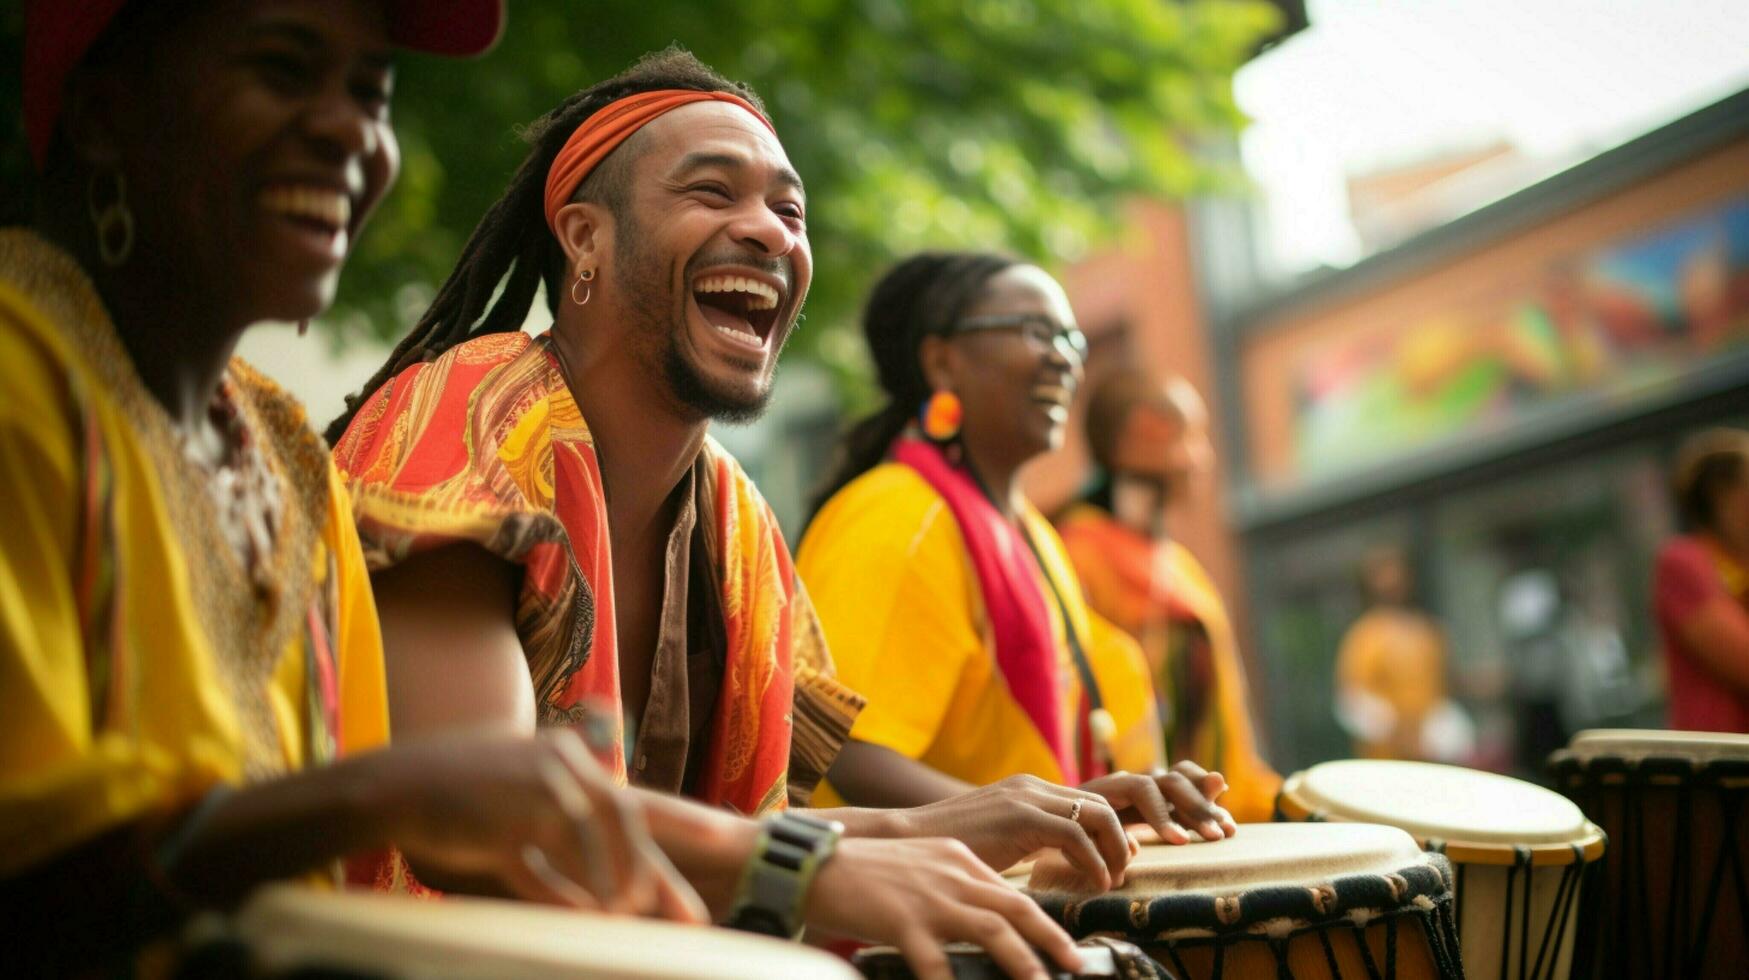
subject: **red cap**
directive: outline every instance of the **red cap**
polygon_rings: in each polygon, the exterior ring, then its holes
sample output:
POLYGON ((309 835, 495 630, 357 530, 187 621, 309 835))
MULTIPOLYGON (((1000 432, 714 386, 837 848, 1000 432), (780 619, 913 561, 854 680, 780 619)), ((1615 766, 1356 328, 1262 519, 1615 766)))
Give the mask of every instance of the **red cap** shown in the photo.
MULTIPOLYGON (((36 165, 41 169, 61 108, 66 78, 129 0, 30 0, 26 11, 23 92, 25 129, 36 165)), ((488 50, 501 34, 504 18, 503 0, 385 0, 391 38, 396 45, 409 50, 455 57, 473 56, 488 50)))

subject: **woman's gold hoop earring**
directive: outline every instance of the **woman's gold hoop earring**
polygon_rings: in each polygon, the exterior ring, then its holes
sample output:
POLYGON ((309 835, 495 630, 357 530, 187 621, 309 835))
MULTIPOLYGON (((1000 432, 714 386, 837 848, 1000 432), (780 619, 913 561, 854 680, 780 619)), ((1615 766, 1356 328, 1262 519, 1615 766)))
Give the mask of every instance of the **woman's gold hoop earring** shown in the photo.
POLYGON ((88 212, 94 226, 100 258, 109 267, 118 267, 126 262, 134 245, 134 218, 127 204, 125 178, 118 168, 113 173, 113 200, 103 206, 98 203, 98 193, 102 171, 94 172, 88 182, 87 195, 88 212))
POLYGON ((592 286, 587 286, 594 279, 596 274, 593 269, 584 269, 579 275, 573 286, 571 293, 574 302, 579 306, 586 305, 592 296, 592 286), (584 294, 580 300, 576 292, 578 286, 586 286, 584 294))

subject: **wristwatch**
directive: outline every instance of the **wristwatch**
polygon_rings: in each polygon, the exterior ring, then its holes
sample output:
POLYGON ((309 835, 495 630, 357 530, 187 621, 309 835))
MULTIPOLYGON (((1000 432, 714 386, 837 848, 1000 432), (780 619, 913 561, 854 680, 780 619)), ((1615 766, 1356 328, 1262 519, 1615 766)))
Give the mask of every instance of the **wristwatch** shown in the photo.
POLYGON ((742 875, 727 922, 730 928, 785 938, 798 938, 802 930, 802 907, 815 874, 832 853, 845 828, 841 823, 798 813, 782 812, 764 820, 753 854, 742 875))

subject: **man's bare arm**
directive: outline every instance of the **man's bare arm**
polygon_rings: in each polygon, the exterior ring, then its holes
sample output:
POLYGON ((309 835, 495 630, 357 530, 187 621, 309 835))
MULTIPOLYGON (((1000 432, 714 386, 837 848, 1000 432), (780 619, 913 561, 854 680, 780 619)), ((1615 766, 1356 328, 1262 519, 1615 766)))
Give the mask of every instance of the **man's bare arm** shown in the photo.
POLYGON ((393 567, 371 577, 383 633, 392 730, 397 741, 458 729, 483 729, 530 735, 536 730, 535 698, 524 651, 514 626, 520 575, 518 568, 473 544, 456 544, 416 555, 393 567))

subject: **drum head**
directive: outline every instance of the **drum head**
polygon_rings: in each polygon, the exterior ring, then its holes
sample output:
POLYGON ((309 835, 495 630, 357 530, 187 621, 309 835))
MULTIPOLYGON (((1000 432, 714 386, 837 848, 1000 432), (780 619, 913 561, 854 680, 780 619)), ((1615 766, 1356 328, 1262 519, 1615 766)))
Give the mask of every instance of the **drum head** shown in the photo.
POLYGON ((617 916, 592 915, 518 903, 456 897, 426 901, 384 894, 323 892, 282 884, 259 892, 238 916, 237 931, 261 968, 274 972, 308 968, 340 969, 352 974, 468 980, 511 976, 534 978, 587 976, 615 980, 679 980, 703 976, 754 979, 774 976, 853 980, 858 976, 846 963, 824 952, 775 939, 707 927, 692 927, 617 916))
MULTIPOLYGON (((1314 884, 1349 875, 1385 875, 1427 863, 1427 857, 1410 835, 1391 827, 1354 823, 1334 824, 1245 824, 1236 836, 1221 841, 1145 846, 1126 869, 1125 883, 1111 893, 1142 897, 1189 892, 1232 893, 1268 886, 1314 884)), ((1056 851, 1037 860, 1028 883, 1028 891, 1067 894, 1091 894, 1093 886, 1056 851)))
POLYGON ((1553 791, 1511 777, 1454 766, 1429 763, 1377 760, 1344 760, 1316 765, 1287 779, 1282 790, 1284 801, 1325 819, 1383 823, 1406 830, 1419 839, 1501 846, 1574 844, 1595 837, 1595 832, 1576 805, 1553 791))
POLYGON ((1749 734, 1623 729, 1595 729, 1580 732, 1573 737, 1567 752, 1574 758, 1585 762, 1604 758, 1636 761, 1646 758, 1673 758, 1686 759, 1702 764, 1720 760, 1749 761, 1749 734))

